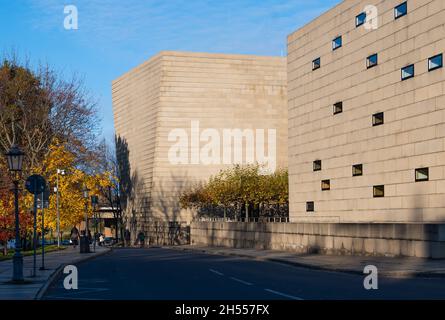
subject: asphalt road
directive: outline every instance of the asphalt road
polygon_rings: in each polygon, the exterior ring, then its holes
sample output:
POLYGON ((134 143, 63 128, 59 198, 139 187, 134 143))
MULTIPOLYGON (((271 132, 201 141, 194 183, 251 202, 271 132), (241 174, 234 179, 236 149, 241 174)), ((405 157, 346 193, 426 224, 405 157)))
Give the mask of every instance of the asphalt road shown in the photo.
POLYGON ((445 299, 445 279, 397 279, 379 278, 379 290, 365 290, 363 284, 364 276, 306 269, 272 262, 258 261, 235 257, 212 255, 158 248, 148 249, 117 249, 105 255, 78 265, 78 290, 66 290, 63 286, 63 275, 46 293, 43 299, 56 300, 60 299, 87 300, 93 299, 144 300, 298 300, 339 299, 445 299))

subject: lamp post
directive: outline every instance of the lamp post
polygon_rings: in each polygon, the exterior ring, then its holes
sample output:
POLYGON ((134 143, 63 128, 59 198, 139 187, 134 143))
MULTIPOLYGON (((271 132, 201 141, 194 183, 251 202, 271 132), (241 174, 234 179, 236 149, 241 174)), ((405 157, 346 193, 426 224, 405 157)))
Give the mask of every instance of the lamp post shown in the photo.
POLYGON ((57 244, 59 248, 60 246, 60 220, 59 201, 59 174, 63 176, 65 175, 65 170, 59 169, 57 169, 56 188, 56 199, 57 217, 57 228, 56 226, 57 232, 57 244))
POLYGON ((98 232, 97 229, 97 223, 98 225, 97 216, 97 209, 96 207, 98 203, 98 197, 96 196, 91 196, 91 202, 93 210, 94 218, 94 227, 93 246, 93 251, 96 252, 96 237, 98 232))
POLYGON ((83 192, 83 196, 85 205, 85 227, 83 235, 81 235, 80 242, 80 253, 89 253, 90 251, 88 235, 88 209, 89 193, 89 189, 88 189, 85 184, 82 191, 83 192))
POLYGON ((83 192, 83 196, 85 200, 85 236, 89 235, 88 234, 88 210, 89 192, 90 190, 85 186, 84 185, 83 192))
POLYGON ((7 158, 9 171, 13 174, 14 178, 13 181, 14 187, 13 191, 14 191, 15 220, 15 252, 13 258, 13 275, 12 282, 24 282, 23 271, 23 257, 21 253, 20 225, 19 214, 19 205, 18 198, 19 186, 19 182, 18 178, 21 171, 23 162, 24 154, 17 145, 13 145, 9 151, 6 155, 7 158))

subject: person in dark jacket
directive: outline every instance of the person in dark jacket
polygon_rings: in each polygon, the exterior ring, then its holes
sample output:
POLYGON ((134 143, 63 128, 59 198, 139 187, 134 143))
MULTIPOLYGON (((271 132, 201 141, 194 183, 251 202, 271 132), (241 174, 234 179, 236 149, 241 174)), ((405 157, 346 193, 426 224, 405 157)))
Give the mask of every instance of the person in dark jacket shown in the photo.
POLYGON ((140 231, 142 232, 139 232, 138 237, 139 243, 141 248, 143 248, 145 245, 145 236, 144 232, 140 231))
POLYGON ((79 236, 79 230, 75 227, 77 226, 73 226, 73 228, 71 230, 70 238, 73 244, 74 248, 76 248, 78 244, 79 236))
POLYGON ((88 240, 89 244, 92 244, 92 235, 90 230, 88 228, 88 234, 87 232, 88 240))

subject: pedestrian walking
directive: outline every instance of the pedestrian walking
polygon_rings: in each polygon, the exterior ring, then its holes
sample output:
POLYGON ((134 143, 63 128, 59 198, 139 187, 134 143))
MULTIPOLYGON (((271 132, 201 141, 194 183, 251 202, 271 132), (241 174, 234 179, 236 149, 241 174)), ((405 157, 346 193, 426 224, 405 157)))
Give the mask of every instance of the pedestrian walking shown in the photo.
POLYGON ((71 230, 70 238, 75 249, 77 247, 79 238, 79 230, 75 227, 77 226, 73 226, 73 228, 71 230))
POLYGON ((89 244, 92 244, 92 237, 91 232, 88 228, 88 232, 87 235, 89 244))
POLYGON ((141 248, 143 248, 145 244, 145 234, 141 231, 140 233, 139 231, 138 237, 139 243, 141 248))
POLYGON ((127 246, 131 245, 131 234, 129 230, 127 228, 124 233, 125 245, 127 246))

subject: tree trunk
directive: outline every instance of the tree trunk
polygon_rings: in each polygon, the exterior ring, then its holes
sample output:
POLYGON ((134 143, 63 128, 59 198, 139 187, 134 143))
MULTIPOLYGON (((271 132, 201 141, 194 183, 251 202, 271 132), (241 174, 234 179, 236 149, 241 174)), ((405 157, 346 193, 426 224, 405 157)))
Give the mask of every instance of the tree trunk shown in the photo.
POLYGON ((248 222, 249 214, 249 205, 246 201, 245 206, 245 210, 246 210, 245 214, 246 222, 248 222))

